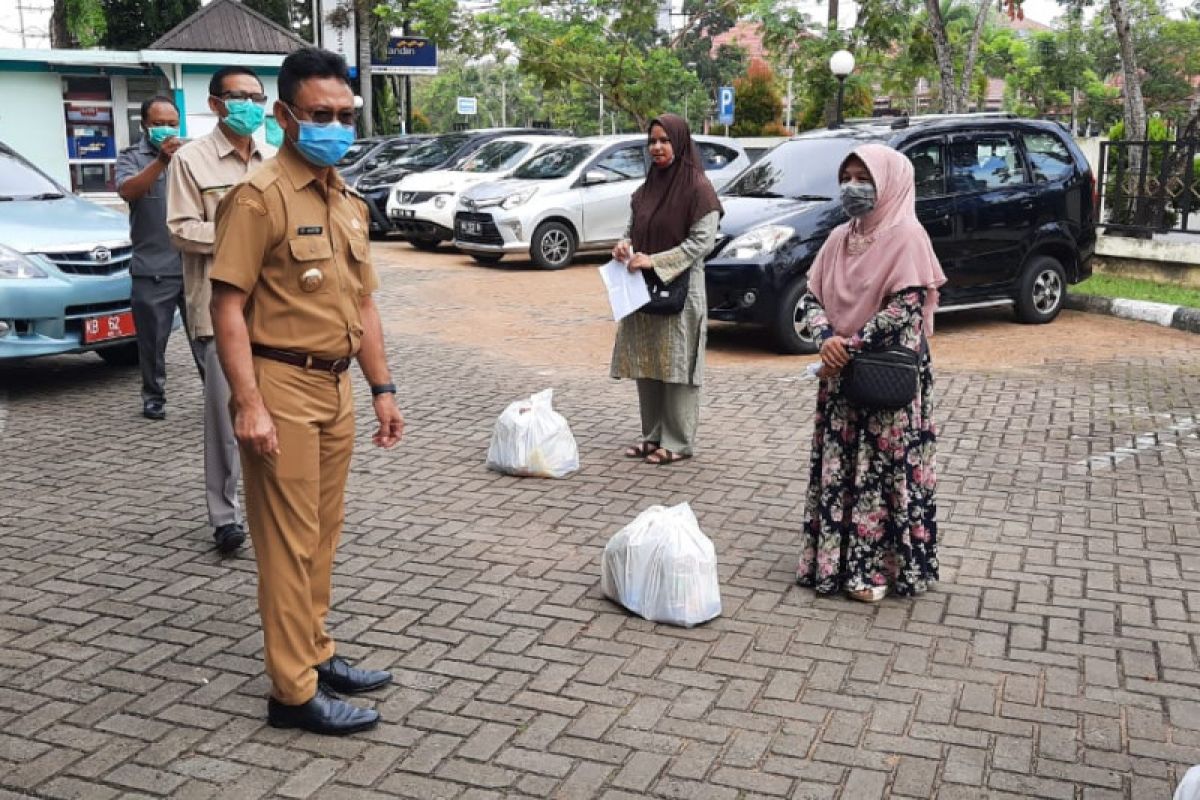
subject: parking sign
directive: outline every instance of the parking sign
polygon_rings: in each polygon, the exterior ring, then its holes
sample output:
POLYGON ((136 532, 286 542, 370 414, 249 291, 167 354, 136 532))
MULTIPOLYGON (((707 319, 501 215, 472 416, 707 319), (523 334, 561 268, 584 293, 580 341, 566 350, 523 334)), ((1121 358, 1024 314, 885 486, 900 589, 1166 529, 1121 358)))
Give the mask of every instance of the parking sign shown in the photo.
POLYGON ((734 87, 731 86, 719 87, 718 94, 718 123, 724 125, 732 125, 734 121, 735 95, 734 87))
POLYGON ((457 98, 457 113, 461 115, 473 115, 477 114, 477 100, 475 96, 467 97, 460 97, 457 98))

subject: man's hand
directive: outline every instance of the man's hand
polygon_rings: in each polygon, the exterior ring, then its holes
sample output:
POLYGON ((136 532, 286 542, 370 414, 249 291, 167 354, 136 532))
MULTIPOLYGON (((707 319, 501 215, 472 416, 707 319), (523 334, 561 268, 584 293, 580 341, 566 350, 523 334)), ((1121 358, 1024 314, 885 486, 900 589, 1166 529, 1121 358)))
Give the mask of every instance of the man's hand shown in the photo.
POLYGON ((395 446, 402 439, 405 425, 403 417, 395 402, 395 396, 389 392, 373 397, 374 409, 380 426, 372 438, 375 445, 387 449, 395 446))
POLYGON ((630 272, 635 272, 639 270, 647 270, 653 268, 653 263, 650 257, 643 253, 634 253, 630 259, 627 267, 630 272))
POLYGON ((823 362, 839 371, 849 363, 851 357, 847 346, 847 338, 839 336, 832 336, 823 343, 820 348, 820 354, 823 362))
POLYGON ((257 399, 235 407, 234 422, 235 436, 239 443, 249 448, 260 457, 278 455, 280 450, 275 425, 261 398, 257 399))
POLYGON ((157 158, 164 163, 169 162, 176 151, 183 145, 183 141, 177 137, 171 137, 163 142, 160 146, 157 158))

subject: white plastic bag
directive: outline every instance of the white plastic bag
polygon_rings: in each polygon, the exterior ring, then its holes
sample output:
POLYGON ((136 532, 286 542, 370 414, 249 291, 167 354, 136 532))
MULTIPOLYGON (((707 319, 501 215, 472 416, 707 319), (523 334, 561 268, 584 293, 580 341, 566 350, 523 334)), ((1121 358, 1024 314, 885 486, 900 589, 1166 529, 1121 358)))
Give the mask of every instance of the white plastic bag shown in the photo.
POLYGON ((561 478, 579 469, 578 448, 567 421, 552 408, 553 389, 547 389, 528 398, 511 403, 500 416, 496 422, 486 461, 488 468, 511 475, 561 478))
POLYGON ((1174 794, 1173 800, 1200 800, 1200 764, 1190 768, 1182 779, 1174 794))
POLYGON ((601 583, 603 594, 647 620, 689 627, 711 620, 722 613, 715 551, 712 543, 703 533, 690 506, 686 502, 669 508, 657 505, 648 508, 608 541, 603 556, 601 583))

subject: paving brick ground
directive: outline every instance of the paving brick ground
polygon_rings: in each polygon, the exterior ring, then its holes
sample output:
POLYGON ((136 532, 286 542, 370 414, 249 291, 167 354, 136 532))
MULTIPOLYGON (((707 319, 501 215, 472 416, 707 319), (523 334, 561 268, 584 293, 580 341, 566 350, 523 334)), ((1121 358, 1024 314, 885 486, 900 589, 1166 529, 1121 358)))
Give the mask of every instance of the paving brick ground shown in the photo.
MULTIPOLYGON (((943 582, 927 596, 869 606, 815 596, 792 584, 813 392, 794 362, 716 365, 706 389, 700 458, 666 469, 619 459, 616 450, 635 434, 633 387, 605 379, 603 368, 527 362, 427 332, 393 336, 390 347, 411 428, 403 449, 384 453, 369 447, 369 407, 360 392, 360 428, 331 622, 344 655, 396 672, 396 684, 375 697, 387 723, 365 735, 336 740, 267 728, 253 565, 248 553, 225 562, 212 553, 202 505, 198 387, 181 340, 171 346, 169 420, 153 424, 138 417, 135 373, 107 368, 92 356, 55 359, 0 370, 0 797, 677 798, 1167 798, 1186 767, 1200 762, 1200 350, 1164 337, 1163 355, 1122 355, 1121 340, 1180 334, 1113 320, 1114 355, 1098 361, 1062 356, 1021 370, 946 368, 939 373, 943 582), (725 614, 693 631, 659 626, 627 615, 599 595, 598 565, 605 540, 650 503, 689 500, 719 553, 725 614), (492 422, 508 400, 551 384, 580 444, 584 469, 565 482, 522 480, 487 473, 481 464, 492 422)), ((415 312, 414 274, 390 268, 381 302, 390 321, 415 312)))

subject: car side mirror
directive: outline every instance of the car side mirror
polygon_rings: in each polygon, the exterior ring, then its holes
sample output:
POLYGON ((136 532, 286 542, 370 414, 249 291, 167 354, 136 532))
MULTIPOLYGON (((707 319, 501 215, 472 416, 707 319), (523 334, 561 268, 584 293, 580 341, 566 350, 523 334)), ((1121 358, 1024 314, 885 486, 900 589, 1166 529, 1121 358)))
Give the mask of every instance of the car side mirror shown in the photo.
POLYGON ((585 185, 590 185, 603 184, 609 182, 610 180, 609 174, 601 170, 590 170, 585 174, 584 179, 585 185))

